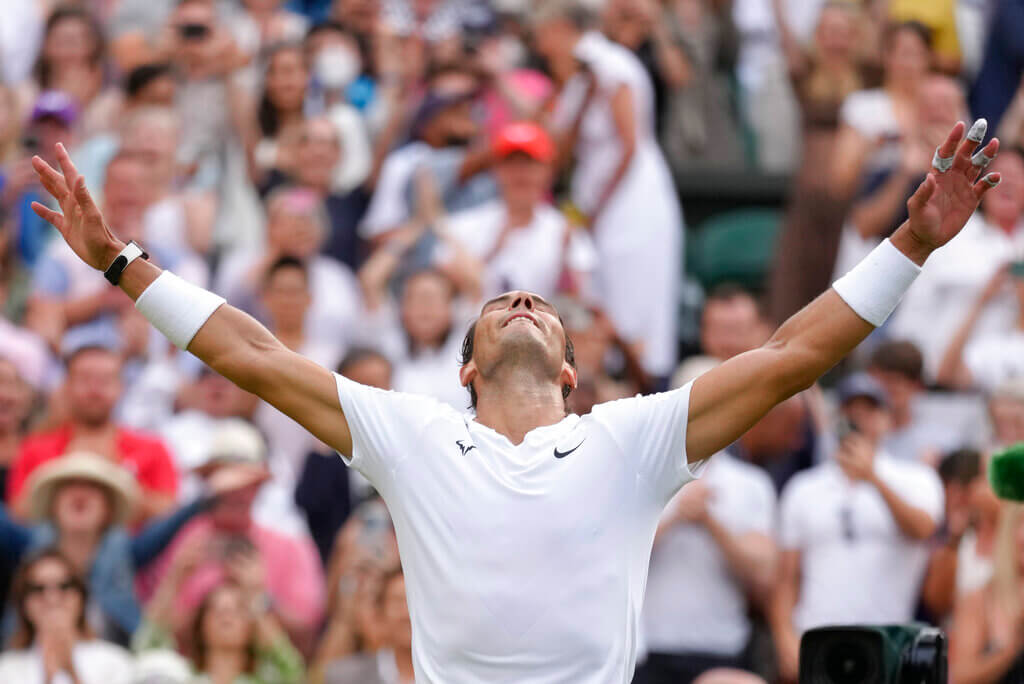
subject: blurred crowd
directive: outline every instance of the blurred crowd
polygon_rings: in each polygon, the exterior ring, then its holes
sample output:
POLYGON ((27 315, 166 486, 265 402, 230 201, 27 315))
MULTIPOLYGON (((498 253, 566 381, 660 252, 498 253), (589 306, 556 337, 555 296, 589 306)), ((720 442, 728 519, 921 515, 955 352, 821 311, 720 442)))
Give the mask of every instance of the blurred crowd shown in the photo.
POLYGON ((29 206, 34 200, 57 207, 36 181, 31 156, 53 161, 56 142, 64 142, 118 237, 138 240, 156 263, 216 292, 262 321, 288 347, 353 380, 376 387, 428 394, 467 411, 471 401, 457 374, 463 335, 484 301, 510 288, 534 291, 557 305, 574 345, 580 383, 567 402, 580 415, 598 402, 671 388, 770 339, 772 331, 897 228, 938 144, 955 121, 984 116, 1003 144, 992 169, 1003 176, 961 235, 935 255, 894 316, 821 384, 779 405, 670 502, 655 540, 643 616, 637 683, 796 681, 800 634, 823 624, 922 620, 949 631, 951 681, 960 684, 1024 683, 1024 514, 994 497, 985 477, 990 454, 1024 439, 1024 2, 1004 0, 3 0, 0 15, 0 485, 0 593, 4 602, 0 681, 33 683, 392 684, 414 681, 404 580, 389 512, 368 483, 291 420, 168 344, 135 310, 130 299, 79 260, 29 206), (687 178, 719 178, 723 195, 739 197, 760 178, 784 179, 775 206, 726 212, 687 227, 687 178))

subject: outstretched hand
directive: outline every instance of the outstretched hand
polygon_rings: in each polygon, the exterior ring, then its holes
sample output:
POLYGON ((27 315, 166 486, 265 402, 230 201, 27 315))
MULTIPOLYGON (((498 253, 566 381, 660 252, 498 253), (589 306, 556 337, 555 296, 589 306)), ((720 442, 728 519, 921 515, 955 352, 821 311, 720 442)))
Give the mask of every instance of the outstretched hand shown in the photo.
POLYGON ((36 201, 31 204, 36 214, 53 225, 78 257, 93 268, 104 271, 116 257, 124 245, 110 231, 86 186, 84 178, 78 172, 62 143, 56 145, 56 157, 63 173, 59 172, 38 156, 32 158, 32 165, 43 186, 58 202, 62 212, 54 211, 36 201))
MULTIPOLYGON (((966 127, 963 122, 958 122, 938 150, 938 157, 953 158, 952 167, 943 173, 933 167, 927 177, 907 203, 909 214, 907 229, 923 256, 947 243, 961 231, 977 207, 984 194, 999 183, 1001 175, 997 173, 985 174, 985 167, 971 163, 978 142, 964 137, 966 127)), ((988 159, 995 158, 999 148, 999 140, 994 138, 981 150, 988 159)))

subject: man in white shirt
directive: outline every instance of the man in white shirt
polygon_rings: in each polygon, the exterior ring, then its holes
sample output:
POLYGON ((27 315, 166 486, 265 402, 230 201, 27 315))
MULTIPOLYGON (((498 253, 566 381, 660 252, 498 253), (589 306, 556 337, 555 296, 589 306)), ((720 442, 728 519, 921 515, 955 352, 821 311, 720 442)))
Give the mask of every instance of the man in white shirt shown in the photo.
POLYGON ((929 556, 928 540, 934 533, 943 512, 943 488, 938 476, 931 466, 893 458, 878 448, 891 422, 882 386, 865 373, 849 377, 840 388, 842 420, 850 427, 841 439, 835 459, 794 476, 783 492, 780 507, 781 568, 773 602, 772 623, 781 670, 785 678, 795 675, 800 635, 806 630, 828 624, 905 622, 912 619, 929 556))
MULTIPOLYGON (((63 214, 34 203, 35 212, 53 224, 83 261, 102 270, 135 300, 139 311, 177 345, 302 424, 375 484, 392 513, 407 583, 415 673, 417 682, 523 682, 626 683, 632 678, 650 553, 661 511, 675 493, 698 473, 702 463, 733 441, 776 404, 808 386, 884 322, 931 252, 945 244, 963 227, 982 195, 999 181, 970 166, 975 139, 963 140, 966 127, 960 122, 937 150, 937 166, 909 203, 910 219, 862 264, 782 326, 764 346, 723 363, 678 390, 599 404, 587 416, 566 415, 565 399, 577 383, 571 344, 553 307, 535 294, 515 290, 487 302, 465 338, 459 378, 469 390, 475 412, 461 413, 432 399, 365 387, 334 374, 287 348, 254 320, 216 296, 146 262, 138 245, 122 243, 111 233, 64 148, 58 144, 59 173, 38 157, 32 162, 44 186, 60 203, 63 214)), ((984 151, 994 157, 999 144, 994 139, 984 151)))
POLYGON ((748 596, 759 600, 767 598, 774 577, 776 554, 774 534, 776 496, 772 481, 764 471, 724 452, 716 455, 702 474, 701 479, 682 489, 668 505, 660 522, 650 562, 648 582, 641 623, 647 655, 645 662, 638 667, 634 684, 687 683, 709 669, 720 667, 743 667, 743 653, 750 638, 751 626, 748 614, 748 596), (681 577, 685 577, 686 590, 681 586, 681 577))
POLYGON ((490 297, 514 289, 528 290, 550 298, 563 288, 586 292, 587 278, 597 265, 597 253, 592 241, 583 230, 573 230, 563 214, 547 202, 552 176, 551 164, 555 155, 554 143, 543 128, 531 123, 515 123, 503 127, 496 136, 492 147, 497 161, 493 170, 501 194, 499 199, 451 215, 444 224, 450 235, 484 264, 484 297, 490 297))

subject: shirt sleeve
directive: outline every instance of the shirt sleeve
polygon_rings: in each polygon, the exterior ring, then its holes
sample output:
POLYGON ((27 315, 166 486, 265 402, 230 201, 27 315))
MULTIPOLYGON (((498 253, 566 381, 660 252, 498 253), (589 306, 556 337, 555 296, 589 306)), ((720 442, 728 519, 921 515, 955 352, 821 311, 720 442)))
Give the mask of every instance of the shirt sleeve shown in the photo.
POLYGON ((353 448, 351 458, 342 457, 345 462, 362 474, 381 492, 386 488, 396 467, 420 437, 421 428, 433 417, 446 408, 439 402, 429 397, 383 390, 359 384, 335 373, 340 404, 352 436, 353 448))
POLYGON ((170 455, 164 445, 155 441, 146 446, 146 457, 140 465, 138 479, 140 486, 147 490, 176 496, 177 490, 177 473, 170 455))
POLYGON ((685 446, 691 382, 678 389, 657 394, 617 400, 596 406, 593 410, 594 418, 606 427, 626 455, 632 462, 638 474, 650 487, 664 504, 686 483, 699 477, 704 461, 694 464, 688 464, 685 446))

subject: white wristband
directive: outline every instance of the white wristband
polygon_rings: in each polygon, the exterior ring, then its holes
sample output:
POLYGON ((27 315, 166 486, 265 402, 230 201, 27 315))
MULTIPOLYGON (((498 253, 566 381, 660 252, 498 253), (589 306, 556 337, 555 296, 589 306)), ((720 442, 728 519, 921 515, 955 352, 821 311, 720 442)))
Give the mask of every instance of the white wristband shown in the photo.
POLYGON ((846 303, 862 318, 876 327, 881 326, 895 309, 905 293, 921 271, 921 267, 917 265, 886 239, 855 267, 833 284, 833 288, 846 303))
POLYGON ((183 350, 187 348, 192 339, 209 318, 225 301, 222 297, 190 283, 166 270, 140 294, 134 305, 149 322, 168 338, 174 345, 183 350))

